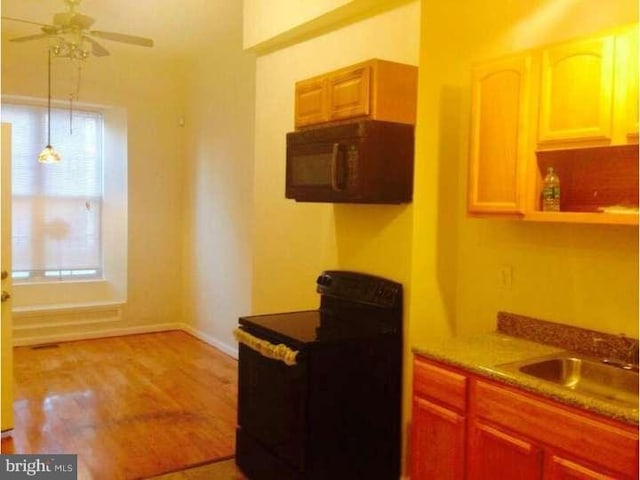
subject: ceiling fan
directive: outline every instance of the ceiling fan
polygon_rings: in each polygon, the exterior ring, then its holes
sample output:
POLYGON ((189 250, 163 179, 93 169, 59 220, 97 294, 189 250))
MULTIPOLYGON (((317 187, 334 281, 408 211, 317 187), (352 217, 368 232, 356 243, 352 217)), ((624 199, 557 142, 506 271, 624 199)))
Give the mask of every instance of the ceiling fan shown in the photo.
POLYGON ((109 55, 109 51, 91 37, 93 37, 140 46, 153 47, 153 39, 119 33, 89 29, 95 21, 92 17, 79 13, 76 9, 82 0, 63 0, 68 7, 67 11, 54 14, 52 24, 44 24, 32 21, 2 16, 2 20, 16 21, 40 26, 42 33, 14 38, 9 41, 24 42, 48 37, 51 41, 51 51, 54 56, 82 59, 86 58, 91 54, 98 57, 109 55), (88 43, 89 48, 85 48, 88 43))

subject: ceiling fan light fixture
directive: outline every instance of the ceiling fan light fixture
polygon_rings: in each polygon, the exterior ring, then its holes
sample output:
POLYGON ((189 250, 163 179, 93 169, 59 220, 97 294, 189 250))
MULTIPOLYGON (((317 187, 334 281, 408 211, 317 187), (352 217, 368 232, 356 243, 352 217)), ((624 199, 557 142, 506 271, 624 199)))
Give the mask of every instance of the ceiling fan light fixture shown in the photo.
POLYGON ((9 39, 14 42, 22 42, 45 38, 49 38, 54 48, 52 52, 54 56, 83 60, 92 54, 97 57, 108 56, 109 51, 96 42, 92 37, 143 47, 154 47, 153 39, 115 32, 90 29, 94 23, 94 18, 76 11, 82 0, 64 0, 68 8, 65 12, 55 13, 51 25, 12 17, 2 16, 2 19, 36 25, 40 26, 42 33, 9 39))
POLYGON ((68 41, 63 38, 58 38, 56 43, 49 48, 55 57, 64 58, 69 58, 73 60, 84 60, 88 58, 90 54, 89 50, 85 50, 80 43, 76 43, 68 41))

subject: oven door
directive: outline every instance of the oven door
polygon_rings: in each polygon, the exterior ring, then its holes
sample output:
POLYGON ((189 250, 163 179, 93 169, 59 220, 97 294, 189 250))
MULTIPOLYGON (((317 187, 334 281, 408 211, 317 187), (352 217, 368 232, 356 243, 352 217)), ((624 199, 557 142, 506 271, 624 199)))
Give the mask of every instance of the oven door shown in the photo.
MULTIPOLYGON (((268 453, 298 472, 304 471, 305 465, 307 418, 306 406, 307 378, 305 362, 299 362, 294 365, 287 365, 282 361, 268 357, 240 342, 239 349, 238 422, 242 435, 250 438, 250 442, 242 442, 260 449, 262 453, 253 456, 263 456, 268 453)), ((251 452, 237 452, 251 458, 251 452)))

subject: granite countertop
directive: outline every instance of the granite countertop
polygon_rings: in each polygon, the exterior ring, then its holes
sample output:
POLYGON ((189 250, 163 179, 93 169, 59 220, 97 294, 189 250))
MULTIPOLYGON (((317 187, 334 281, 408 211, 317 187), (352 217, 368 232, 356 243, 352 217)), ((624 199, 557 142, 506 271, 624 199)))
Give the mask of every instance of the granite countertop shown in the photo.
POLYGON ((585 394, 578 393, 571 390, 520 372, 516 368, 512 371, 500 368, 499 365, 560 353, 568 349, 549 345, 497 332, 449 339, 445 341, 423 342, 413 346, 413 352, 431 359, 466 370, 474 374, 503 382, 560 402, 634 425, 638 424, 639 416, 638 408, 630 408, 604 401, 585 394))

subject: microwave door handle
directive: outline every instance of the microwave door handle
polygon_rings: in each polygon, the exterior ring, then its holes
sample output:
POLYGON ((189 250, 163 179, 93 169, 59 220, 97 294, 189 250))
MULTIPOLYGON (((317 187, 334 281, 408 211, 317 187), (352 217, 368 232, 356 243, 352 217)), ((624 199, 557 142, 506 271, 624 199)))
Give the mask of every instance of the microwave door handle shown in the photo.
POLYGON ((340 186, 338 175, 338 157, 340 153, 340 143, 334 143, 332 149, 332 153, 330 166, 331 182, 332 189, 337 192, 345 191, 345 188, 340 186))

